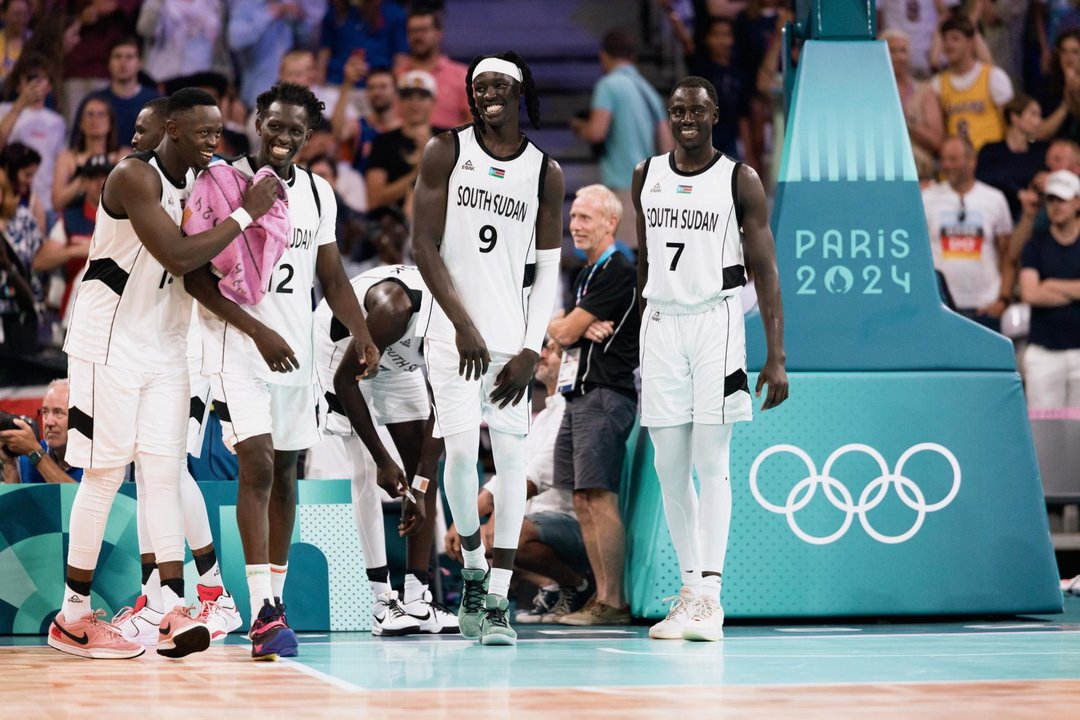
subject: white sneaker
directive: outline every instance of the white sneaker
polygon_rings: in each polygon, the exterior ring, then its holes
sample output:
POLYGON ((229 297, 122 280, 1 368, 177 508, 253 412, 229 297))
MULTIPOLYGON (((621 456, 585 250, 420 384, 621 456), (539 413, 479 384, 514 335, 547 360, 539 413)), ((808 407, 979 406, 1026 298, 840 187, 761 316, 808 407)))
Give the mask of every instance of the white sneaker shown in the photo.
POLYGON ((705 596, 700 596, 695 598, 689 610, 689 620, 684 627, 682 636, 684 640, 699 641, 720 641, 723 637, 723 630, 724 612, 718 600, 714 598, 705 596))
POLYGON ((665 619, 652 626, 649 631, 650 638, 679 640, 683 639, 683 630, 690 618, 689 610, 696 597, 692 589, 683 586, 679 595, 664 598, 664 602, 670 602, 671 606, 665 619))
POLYGON ((238 611, 234 598, 221 587, 214 587, 198 585, 197 590, 201 605, 198 620, 207 625, 211 635, 211 641, 220 639, 239 628, 242 624, 242 619, 238 611))
POLYGON ((376 636, 399 636, 420 633, 420 626, 417 619, 409 615, 402 606, 398 599, 397 591, 391 590, 378 596, 372 610, 372 618, 371 633, 376 636))
POLYGON ((402 605, 407 614, 417 622, 421 633, 436 634, 455 634, 459 632, 459 626, 457 616, 438 603, 434 601, 430 590, 425 590, 421 598, 402 605))
POLYGON ((159 626, 163 614, 147 606, 147 599, 145 595, 139 595, 135 607, 124 607, 114 616, 111 624, 118 628, 125 639, 139 644, 145 647, 153 647, 157 646, 159 626))

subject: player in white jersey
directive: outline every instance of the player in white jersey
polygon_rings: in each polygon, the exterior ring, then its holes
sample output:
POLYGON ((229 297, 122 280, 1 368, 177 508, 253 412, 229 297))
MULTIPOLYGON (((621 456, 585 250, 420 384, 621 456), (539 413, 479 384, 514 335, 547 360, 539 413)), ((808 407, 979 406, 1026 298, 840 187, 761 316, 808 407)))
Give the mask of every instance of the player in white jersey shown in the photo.
POLYGON ((445 439, 444 487, 461 539, 464 559, 462 604, 458 614, 462 634, 488 645, 516 644, 516 632, 509 626, 506 598, 524 512, 526 493, 526 436, 529 425, 528 402, 521 403, 531 383, 555 300, 562 231, 563 175, 560 167, 519 131, 519 104, 523 96, 531 124, 539 126, 539 102, 529 68, 518 54, 511 52, 475 59, 467 72, 466 87, 475 122, 434 137, 425 148, 415 193, 414 256, 435 301, 426 330, 425 354, 434 402, 436 433, 445 439), (500 482, 492 570, 488 572, 477 513, 478 476, 476 470, 480 420, 487 421, 500 482))
MULTIPOLYGON (((242 624, 234 599, 224 588, 202 493, 188 469, 186 455, 181 461, 180 491, 185 533, 200 577, 196 590, 201 604, 199 618, 208 626, 212 641, 223 638, 242 624)), ((137 520, 142 576, 142 591, 134 606, 121 609, 113 618, 112 624, 120 629, 125 638, 149 647, 157 646, 162 604, 159 573, 146 520, 146 494, 142 475, 135 475, 138 486, 137 503, 137 520)), ((193 317, 187 341, 187 360, 190 390, 187 453, 199 457, 203 436, 202 430, 209 410, 210 394, 210 379, 200 374, 201 354, 201 340, 198 334, 197 320, 193 317)), ((145 152, 153 149, 164 139, 167 98, 156 98, 145 105, 137 117, 131 144, 136 151, 145 152)), ((189 170, 188 182, 193 182, 194 172, 189 170)))
POLYGON ((185 345, 191 310, 191 298, 173 278, 205 264, 237 236, 248 222, 268 211, 275 197, 273 180, 254 185, 246 194, 243 207, 213 229, 182 239, 179 229, 189 169, 207 167, 222 129, 220 113, 211 95, 186 88, 169 97, 165 138, 154 152, 134 154, 117 165, 105 182, 86 273, 76 296, 64 349, 69 357, 70 400, 68 460, 85 471, 72 508, 65 599, 49 631, 49 644, 61 651, 86 657, 123 658, 142 655, 143 647, 126 639, 112 626, 100 621, 90 606, 90 588, 111 504, 131 461, 146 480, 148 526, 160 570, 164 613, 158 640, 158 654, 177 658, 208 647, 208 628, 185 611, 183 581, 184 535, 179 506, 179 467, 184 453, 189 403, 185 345))
POLYGON ((325 432, 341 436, 353 463, 352 490, 354 511, 368 575, 376 600, 372 613, 372 633, 376 635, 402 635, 414 633, 452 633, 458 630, 457 619, 433 600, 428 586, 436 507, 437 463, 443 444, 430 436, 433 421, 420 348, 423 339, 417 336, 417 320, 429 306, 432 298, 415 266, 390 265, 373 268, 350 281, 375 342, 382 354, 379 375, 358 383, 356 354, 346 328, 334 316, 324 299, 315 313, 316 364, 327 405, 325 432), (400 598, 390 583, 383 523, 382 498, 379 487, 392 497, 404 497, 399 532, 406 537, 406 568, 404 595, 400 598), (387 443, 374 423, 388 431, 387 443))
POLYGON ((335 232, 337 210, 332 189, 325 180, 292 163, 321 119, 323 105, 307 87, 283 82, 258 96, 256 125, 261 141, 255 157, 241 157, 230 164, 249 176, 268 164, 286 184, 293 236, 271 274, 267 293, 258 304, 242 307, 222 297, 215 276, 207 266, 185 276, 185 286, 200 303, 203 350, 203 373, 212 376, 215 407, 221 417, 225 442, 238 456, 239 466, 237 517, 245 558, 251 605, 252 658, 260 661, 297 654, 296 635, 286 624, 282 599, 295 516, 297 459, 299 451, 313 446, 318 439, 313 348, 313 315, 311 301, 314 281, 317 276, 331 308, 355 339, 360 374, 377 371, 379 356, 338 255, 335 232))
POLYGON ((769 384, 763 411, 780 404, 788 395, 783 338, 783 317, 774 245, 763 186, 754 170, 714 150, 710 138, 718 117, 716 89, 704 78, 688 77, 677 83, 670 97, 668 110, 675 151, 647 159, 634 170, 633 187, 639 241, 638 282, 643 305, 640 349, 642 425, 648 427, 655 451, 654 464, 660 482, 667 523, 680 564, 683 586, 666 619, 650 629, 650 637, 664 639, 717 640, 722 637, 723 613, 719 597, 731 512, 729 457, 732 423, 753 419, 746 373, 744 329, 739 290, 746 281, 744 255, 753 269, 768 346, 768 357, 756 383, 756 394, 769 384), (696 468, 701 494, 696 493, 691 474, 696 468))

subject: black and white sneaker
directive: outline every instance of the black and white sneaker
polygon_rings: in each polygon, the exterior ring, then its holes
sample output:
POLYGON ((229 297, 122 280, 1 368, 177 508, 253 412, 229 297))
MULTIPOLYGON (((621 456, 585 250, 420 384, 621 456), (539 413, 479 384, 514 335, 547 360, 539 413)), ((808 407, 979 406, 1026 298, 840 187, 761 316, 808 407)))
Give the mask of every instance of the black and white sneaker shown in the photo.
POLYGON ((438 603, 434 601, 430 590, 425 590, 421 598, 402 605, 405 611, 419 626, 419 632, 430 634, 459 634, 459 626, 457 616, 438 603))
POLYGON ((595 583, 590 579, 586 578, 587 582, 586 588, 580 591, 572 587, 560 587, 558 598, 551 610, 542 616, 541 623, 559 623, 563 616, 580 611, 595 593, 595 583))
POLYGON ((553 611, 560 597, 560 589, 549 590, 540 587, 534 599, 532 608, 518 610, 515 616, 515 621, 518 623, 531 624, 543 622, 543 617, 553 611))
POLYGON ((396 591, 392 590, 378 596, 372 610, 372 616, 371 633, 376 636, 401 636, 420 632, 420 626, 416 619, 410 616, 401 605, 396 591))

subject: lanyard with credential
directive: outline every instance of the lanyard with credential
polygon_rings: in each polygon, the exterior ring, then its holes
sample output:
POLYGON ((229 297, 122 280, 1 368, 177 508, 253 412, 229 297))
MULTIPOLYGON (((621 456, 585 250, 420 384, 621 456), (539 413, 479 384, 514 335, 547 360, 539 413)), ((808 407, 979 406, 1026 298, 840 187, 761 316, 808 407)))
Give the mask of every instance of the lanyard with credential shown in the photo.
POLYGON ((587 293, 589 284, 598 268, 609 258, 615 253, 615 246, 613 245, 607 248, 590 270, 588 275, 579 287, 576 298, 576 304, 580 304, 581 300, 587 293))

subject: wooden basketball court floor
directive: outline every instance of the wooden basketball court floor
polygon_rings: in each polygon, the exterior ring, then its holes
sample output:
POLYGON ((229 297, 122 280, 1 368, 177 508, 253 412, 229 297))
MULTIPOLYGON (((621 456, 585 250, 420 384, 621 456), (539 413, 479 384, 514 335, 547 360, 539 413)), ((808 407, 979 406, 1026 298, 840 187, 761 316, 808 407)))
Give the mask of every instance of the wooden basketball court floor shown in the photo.
POLYGON ((648 640, 646 627, 585 629, 556 626, 519 627, 521 639, 515 648, 485 648, 457 637, 376 638, 360 633, 301 634, 300 658, 272 663, 251 663, 248 644, 238 634, 185 661, 169 661, 151 652, 134 661, 88 661, 54 652, 38 637, 0 637, 0 718, 193 718, 197 717, 470 719, 475 718, 853 718, 1076 718, 1080 712, 1080 598, 1068 597, 1065 615, 937 622, 752 625, 729 625, 724 642, 708 644, 648 640))

